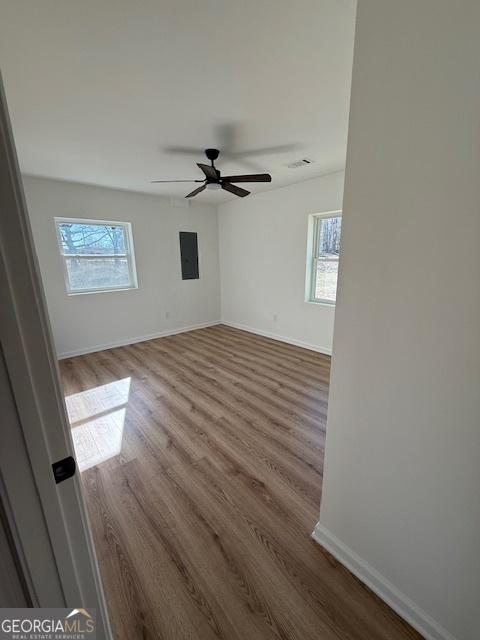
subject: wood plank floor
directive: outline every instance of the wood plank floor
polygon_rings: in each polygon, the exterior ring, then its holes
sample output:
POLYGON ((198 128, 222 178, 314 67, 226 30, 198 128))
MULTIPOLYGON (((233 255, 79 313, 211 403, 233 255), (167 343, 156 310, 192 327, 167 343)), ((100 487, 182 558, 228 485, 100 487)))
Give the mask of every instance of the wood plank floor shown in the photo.
POLYGON ((392 640, 421 637, 309 537, 319 514, 330 362, 326 356, 220 325, 66 360, 60 364, 75 446, 116 640, 156 639, 301 640, 392 640))

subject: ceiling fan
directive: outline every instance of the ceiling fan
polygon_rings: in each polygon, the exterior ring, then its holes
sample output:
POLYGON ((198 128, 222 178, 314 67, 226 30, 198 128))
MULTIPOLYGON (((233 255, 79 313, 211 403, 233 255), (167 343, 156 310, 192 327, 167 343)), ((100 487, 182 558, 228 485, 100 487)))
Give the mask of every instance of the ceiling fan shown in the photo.
POLYGON ((220 152, 216 149, 206 149, 205 153, 211 164, 210 165, 199 163, 197 165, 205 175, 205 178, 201 180, 155 180, 151 183, 193 182, 203 184, 184 197, 190 198, 195 196, 206 189, 213 190, 223 189, 237 196, 242 197, 249 195, 249 191, 237 186, 232 183, 255 182, 271 182, 272 178, 269 174, 255 174, 227 176, 221 176, 221 172, 215 168, 214 163, 220 152))

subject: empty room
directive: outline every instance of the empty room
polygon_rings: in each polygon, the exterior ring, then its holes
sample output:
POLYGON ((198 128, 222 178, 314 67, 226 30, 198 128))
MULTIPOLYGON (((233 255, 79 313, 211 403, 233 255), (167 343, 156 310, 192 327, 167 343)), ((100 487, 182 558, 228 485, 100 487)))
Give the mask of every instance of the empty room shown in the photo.
POLYGON ((255 2, 172 0, 0 0, 0 67, 2 72, 0 270, 2 291, 0 381, 3 420, 0 447, 0 607, 2 637, 107 639, 224 640, 475 640, 480 632, 476 614, 480 575, 479 435, 480 333, 478 217, 478 31, 480 9, 473 0, 384 2, 377 0, 259 0, 255 2))

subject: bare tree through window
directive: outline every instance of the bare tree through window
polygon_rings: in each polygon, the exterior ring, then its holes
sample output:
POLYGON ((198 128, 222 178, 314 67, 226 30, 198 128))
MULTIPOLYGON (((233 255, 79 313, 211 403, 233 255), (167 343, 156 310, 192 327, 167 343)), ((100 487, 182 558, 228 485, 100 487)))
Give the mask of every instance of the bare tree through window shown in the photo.
POLYGON ((338 268, 340 249, 341 227, 341 214, 337 214, 330 216, 315 216, 314 221, 313 248, 311 301, 334 303, 336 299, 338 268))
POLYGON ((70 293, 113 289, 130 288, 135 285, 134 267, 132 259, 130 229, 128 223, 114 223, 87 222, 63 219, 57 219, 56 223, 61 253, 64 259, 66 272, 67 288, 70 293))

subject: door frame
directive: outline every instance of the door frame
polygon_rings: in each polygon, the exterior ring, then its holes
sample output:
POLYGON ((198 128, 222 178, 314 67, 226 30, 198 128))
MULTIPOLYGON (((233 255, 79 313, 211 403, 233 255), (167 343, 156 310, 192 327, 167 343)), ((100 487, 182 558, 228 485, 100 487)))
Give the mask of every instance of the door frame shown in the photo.
POLYGON ((51 467, 52 463, 74 454, 44 294, 34 247, 23 188, 2 80, 0 75, 0 292, 0 341, 4 375, 1 390, 8 410, 0 442, 3 453, 0 458, 0 487, 3 501, 7 504, 7 516, 33 606, 85 608, 95 607, 97 611, 97 638, 111 640, 112 634, 86 508, 78 474, 56 485, 51 467))

